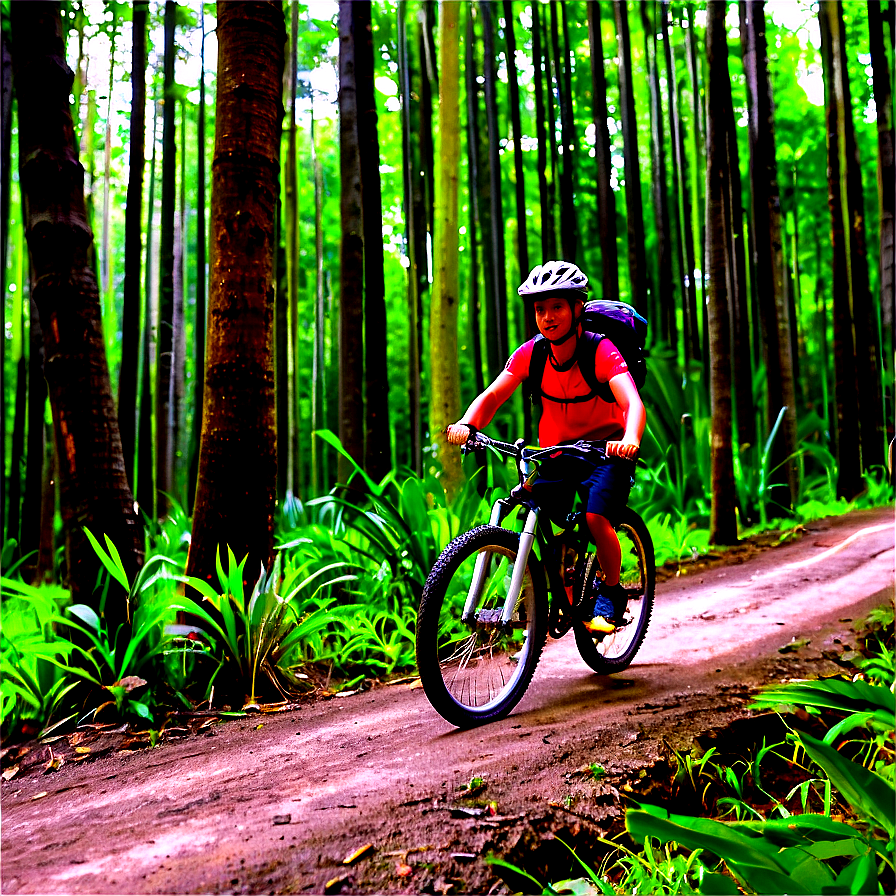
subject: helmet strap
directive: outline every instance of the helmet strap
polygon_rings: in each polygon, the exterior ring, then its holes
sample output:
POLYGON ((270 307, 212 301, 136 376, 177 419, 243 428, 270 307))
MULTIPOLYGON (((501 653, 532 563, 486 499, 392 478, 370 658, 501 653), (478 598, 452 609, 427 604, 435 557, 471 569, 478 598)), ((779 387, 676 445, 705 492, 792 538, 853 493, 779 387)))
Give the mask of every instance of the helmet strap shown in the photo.
POLYGON ((576 319, 568 332, 562 338, 554 340, 547 339, 549 346, 549 357, 552 367, 559 372, 564 372, 570 369, 576 363, 577 357, 577 351, 574 351, 571 357, 565 362, 561 364, 556 361, 553 350, 554 346, 559 346, 565 343, 570 339, 578 336, 580 321, 576 319))

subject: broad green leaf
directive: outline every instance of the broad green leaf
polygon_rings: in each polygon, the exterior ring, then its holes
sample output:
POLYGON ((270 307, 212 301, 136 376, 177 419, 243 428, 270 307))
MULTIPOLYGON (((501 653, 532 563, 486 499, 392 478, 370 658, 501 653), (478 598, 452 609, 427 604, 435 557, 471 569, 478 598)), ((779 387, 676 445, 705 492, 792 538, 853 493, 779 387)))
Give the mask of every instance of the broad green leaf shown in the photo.
POLYGON ((702 880, 699 889, 699 893, 703 896, 738 896, 740 891, 735 881, 729 877, 723 874, 715 872, 704 872, 702 880))
POLYGON ((809 755, 826 773, 833 784, 858 812, 876 821, 892 838, 896 825, 896 792, 891 785, 872 772, 844 757, 830 746, 804 732, 798 732, 799 739, 809 755))
POLYGON ((88 626, 95 632, 100 632, 101 624, 98 614, 90 607, 83 604, 74 604, 66 609, 70 614, 84 623, 88 626))
MULTIPOLYGON (((87 527, 84 527, 84 532, 101 561, 103 565, 113 578, 130 594, 130 585, 124 570, 117 565, 106 551, 102 547, 87 527)), ((117 561, 120 565, 120 556, 117 561)))

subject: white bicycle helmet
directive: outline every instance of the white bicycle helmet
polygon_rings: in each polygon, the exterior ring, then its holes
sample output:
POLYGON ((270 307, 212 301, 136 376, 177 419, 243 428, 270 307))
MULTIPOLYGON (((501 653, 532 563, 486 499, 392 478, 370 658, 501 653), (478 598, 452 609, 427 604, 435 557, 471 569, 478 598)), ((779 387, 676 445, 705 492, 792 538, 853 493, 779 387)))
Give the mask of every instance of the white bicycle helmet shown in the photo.
POLYGON ((518 294, 524 298, 532 297, 542 294, 566 290, 575 290, 583 293, 587 291, 588 285, 588 278, 575 264, 561 260, 555 260, 535 267, 518 289, 518 294))

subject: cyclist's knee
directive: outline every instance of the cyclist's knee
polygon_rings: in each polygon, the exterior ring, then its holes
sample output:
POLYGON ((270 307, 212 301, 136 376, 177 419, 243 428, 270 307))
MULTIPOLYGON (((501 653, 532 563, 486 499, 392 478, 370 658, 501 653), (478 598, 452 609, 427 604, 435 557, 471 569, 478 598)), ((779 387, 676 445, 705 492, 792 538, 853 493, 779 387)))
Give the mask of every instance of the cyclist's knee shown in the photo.
POLYGON ((589 529, 595 538, 606 538, 616 533, 613 526, 605 516, 596 513, 586 512, 586 519, 589 529))

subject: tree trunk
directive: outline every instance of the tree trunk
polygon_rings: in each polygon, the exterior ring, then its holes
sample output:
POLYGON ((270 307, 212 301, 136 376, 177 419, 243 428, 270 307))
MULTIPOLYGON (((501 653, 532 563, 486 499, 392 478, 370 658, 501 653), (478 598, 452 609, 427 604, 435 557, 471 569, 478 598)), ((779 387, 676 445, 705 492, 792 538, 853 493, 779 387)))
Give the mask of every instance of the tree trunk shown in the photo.
MULTIPOLYGON (((894 132, 892 83, 884 41, 884 19, 881 2, 869 0, 868 7, 870 48, 872 59, 873 90, 877 113, 878 157, 877 173, 879 214, 879 284, 881 303, 882 354, 884 361, 884 382, 891 384, 887 406, 891 409, 889 424, 892 431, 893 378, 894 344, 893 340, 894 318, 894 304, 896 300, 896 204, 896 138, 894 132)), ((891 15, 896 5, 890 0, 889 9, 891 15)))
POLYGON ((231 547, 238 560, 248 555, 245 584, 253 584, 260 564, 269 569, 272 558, 276 485, 276 431, 273 358, 275 216, 279 185, 279 153, 283 109, 281 95, 286 33, 281 2, 239 2, 228 0, 217 5, 218 72, 212 194, 212 275, 210 279, 208 345, 198 484, 187 573, 209 581, 214 577, 217 553, 231 547))
POLYGON ((624 168, 627 224, 630 301, 641 312, 647 311, 648 283, 644 245, 644 228, 637 135, 637 121, 635 116, 629 27, 626 0, 614 0, 614 6, 620 61, 618 70, 622 126, 624 146, 624 168))
MULTIPOLYGON (((326 339, 326 319, 324 295, 324 261, 322 216, 324 196, 322 166, 317 152, 313 108, 312 104, 311 146, 315 188, 315 306, 314 347, 312 369, 312 431, 329 426, 320 411, 330 403, 325 399, 329 394, 327 388, 327 366, 325 353, 326 339)), ((310 490, 313 495, 328 488, 326 457, 319 454, 319 440, 313 439, 311 445, 311 480, 310 490)))
POLYGON ((768 75, 768 61, 762 0, 741 0, 742 44, 748 96, 750 149, 751 219, 754 241, 752 276, 756 283, 763 342, 766 348, 767 404, 767 431, 771 432, 782 406, 787 408, 780 432, 772 447, 771 467, 780 471, 772 482, 789 487, 789 494, 785 498, 780 487, 771 493, 783 507, 794 507, 799 491, 799 469, 794 456, 797 446, 797 427, 789 316, 785 288, 786 271, 784 257, 781 214, 776 162, 773 100, 768 75))
POLYGON ((419 103, 419 95, 414 89, 414 76, 408 37, 407 4, 398 4, 398 41, 401 108, 404 205, 406 248, 408 260, 407 299, 408 327, 408 370, 407 391, 409 438, 408 464, 418 475, 422 475, 421 376, 421 347, 418 338, 418 319, 421 294, 420 267, 425 268, 425 240, 421 243, 420 230, 425 238, 426 221, 419 213, 422 209, 422 182, 420 176, 419 149, 413 138, 417 131, 415 124, 419 116, 414 114, 415 103, 419 103))
MULTIPOLYGON (((87 253, 93 237, 87 221, 83 189, 83 170, 73 144, 73 129, 69 101, 73 75, 65 62, 59 7, 52 3, 18 3, 11 7, 14 73, 19 106, 20 175, 26 206, 26 232, 33 265, 33 299, 38 309, 45 342, 45 370, 53 414, 59 469, 61 509, 66 533, 68 572, 74 600, 99 608, 99 595, 92 592, 101 566, 83 531, 88 527, 96 536, 107 535, 116 544, 127 574, 135 576, 143 557, 133 499, 128 485, 101 330, 98 283, 87 253)), ((122 591, 113 588, 104 607, 110 633, 127 624, 130 613, 122 591)))
POLYGON ((842 5, 825 0, 823 6, 828 16, 831 30, 834 68, 833 88, 841 114, 839 118, 842 136, 841 153, 841 174, 845 182, 845 202, 844 217, 847 224, 850 295, 855 335, 857 378, 862 387, 859 391, 859 414, 862 464, 865 469, 885 464, 886 450, 881 383, 880 335, 878 330, 879 310, 872 301, 869 284, 865 229, 865 217, 860 158, 855 132, 847 65, 845 32, 842 5))
MULTIPOLYGON (((494 342, 496 347, 497 362, 490 366, 489 377, 493 378, 497 376, 509 356, 509 345, 504 234, 504 217, 502 203, 502 183, 500 159, 500 137, 498 125, 496 53, 494 42, 494 23, 492 17, 491 0, 480 0, 479 7, 482 16, 483 30, 483 63, 485 94, 485 109, 488 145, 488 166, 490 211, 491 225, 488 244, 491 254, 495 316, 494 342)), ((456 290, 447 295, 456 296, 456 290)))
POLYGON ((837 495, 852 500, 862 489, 859 429, 859 392, 856 369, 856 354, 853 331, 848 260, 848 240, 844 223, 844 211, 841 196, 843 174, 843 120, 842 93, 834 89, 836 51, 831 27, 837 28, 838 11, 834 4, 821 1, 819 11, 822 62, 824 73, 828 195, 828 203, 831 221, 833 324, 835 391, 837 418, 838 480, 837 495))
POLYGON ((199 102, 197 120, 197 223, 196 246, 196 300, 195 304, 193 360, 193 394, 192 398, 193 420, 190 432, 189 467, 186 491, 189 511, 192 515, 198 476, 199 454, 205 371, 207 313, 206 274, 206 141, 205 122, 206 108, 204 72, 205 54, 204 5, 200 14, 200 26, 202 30, 200 56, 199 102))
MULTIPOLYGON (((360 152, 358 138, 358 103, 356 77, 355 3, 350 0, 339 0, 340 61, 339 96, 341 202, 342 239, 340 257, 340 280, 339 398, 340 416, 339 437, 343 447, 360 466, 364 461, 364 417, 363 394, 364 375, 363 274, 363 239, 360 152)), ((353 469, 344 457, 339 458, 339 481, 347 484, 353 469)))
POLYGON ((137 397, 140 349, 140 340, 142 248, 142 204, 145 160, 145 121, 147 50, 147 20, 149 0, 136 0, 133 12, 132 66, 131 75, 132 92, 129 149, 129 172, 125 217, 125 249, 122 317, 122 356, 119 380, 118 414, 124 460, 129 483, 133 491, 135 487, 134 473, 137 417, 137 397))
POLYGON ((710 541, 716 544, 732 544, 738 542, 735 508, 735 485, 733 468, 730 335, 726 268, 727 246, 730 240, 726 232, 728 221, 724 207, 728 191, 729 161, 726 123, 731 112, 731 99, 727 41, 724 21, 726 4, 712 1, 708 4, 706 44, 709 69, 707 129, 707 208, 709 269, 708 310, 710 353, 710 388, 712 415, 712 497, 710 541))
POLYGON ((290 3, 290 49, 289 70, 290 74, 287 151, 285 177, 286 211, 286 255, 288 291, 290 364, 292 371, 289 394, 289 410, 286 417, 278 423, 278 439, 288 436, 290 443, 288 460, 286 454, 279 454, 279 463, 286 467, 278 473, 282 480, 284 473, 291 490, 302 493, 300 486, 302 470, 301 399, 300 350, 298 305, 299 297, 300 244, 299 235, 299 188, 297 174, 297 137, 296 108, 298 84, 298 66, 297 59, 299 7, 297 0, 290 3), (281 425, 284 430, 282 434, 279 429, 281 425))
POLYGON ((27 354, 25 350, 25 337, 24 308, 30 290, 26 289, 23 264, 20 263, 19 284, 21 288, 21 294, 13 299, 14 303, 12 327, 13 334, 12 345, 12 359, 16 369, 13 426, 11 437, 10 471, 8 495, 9 504, 6 537, 15 539, 18 545, 21 540, 21 520, 27 413, 27 354))
POLYGON ((110 314, 112 290, 112 268, 110 248, 111 183, 112 97, 114 86, 114 71, 117 30, 114 8, 110 9, 113 16, 110 32, 110 58, 109 77, 104 140, 104 160, 103 183, 104 188, 101 265, 101 278, 100 285, 105 314, 110 314))
POLYGON ((529 272, 529 266, 524 171, 518 77, 516 62, 516 46, 512 0, 504 0, 505 34, 508 80, 508 100, 514 145, 514 164, 518 243, 519 280, 523 280, 529 272))
MULTIPOLYGON (((699 242, 699 253, 697 263, 701 272, 705 272, 706 267, 704 212, 705 207, 701 163, 704 159, 705 147, 703 136, 705 132, 704 124, 704 106, 700 98, 700 74, 697 61, 697 43, 695 17, 692 3, 686 3, 688 26, 686 33, 686 52, 692 100, 691 113, 693 124, 693 145, 694 161, 693 170, 695 221, 699 242)), ((701 300, 698 307, 705 313, 704 289, 701 282, 701 300)), ((704 340, 700 345, 700 352, 696 357, 703 357, 704 340)))
POLYGON ((374 56, 370 0, 356 0, 354 5, 356 78, 358 109, 358 141, 360 152, 361 191, 364 263, 365 386, 365 469, 376 482, 382 480, 391 468, 391 449, 387 347, 388 339, 385 300, 382 195, 379 169, 380 157, 374 84, 374 56))
POLYGON ((566 2, 560 4, 562 19, 563 41, 563 52, 560 52, 556 27, 556 0, 551 2, 557 89, 559 99, 563 155, 561 175, 561 230, 564 258, 574 262, 579 261, 579 237, 575 206, 575 151, 577 140, 574 121, 570 63, 570 45, 566 2))
POLYGON ((277 485, 276 492, 278 506, 283 509, 289 487, 290 454, 291 450, 289 418, 290 395, 289 354, 290 345, 289 334, 288 271, 282 202, 278 195, 275 217, 275 311, 274 334, 275 384, 275 400, 277 471, 277 485))
POLYGON ((166 0, 164 23, 165 46, 164 53, 164 97, 162 111, 162 153, 161 210, 159 255, 160 269, 156 363, 155 425, 157 513, 161 518, 167 514, 169 505, 166 496, 173 493, 174 434, 173 405, 174 303, 174 230, 176 186, 175 89, 174 85, 176 4, 173 0, 166 0))
POLYGON ((608 126, 607 100, 602 41, 600 2, 596 0, 588 0, 587 7, 592 76, 593 118, 595 126, 596 175, 597 185, 599 237, 601 252, 603 298, 615 299, 619 293, 619 287, 615 193, 611 185, 612 164, 608 126))
POLYGON ((537 168, 539 187, 539 206, 541 219, 542 251, 542 261, 553 259, 555 255, 553 240, 553 214, 548 201, 547 168, 547 135, 543 89, 545 74, 543 63, 544 57, 542 46, 542 37, 543 31, 540 19, 540 4, 535 2, 532 6, 533 23, 532 38, 533 53, 535 108, 536 112, 537 168))
POLYGON ((57 501, 57 490, 56 485, 57 477, 52 425, 43 423, 45 449, 42 482, 40 520, 40 534, 36 574, 32 584, 38 585, 49 582, 55 582, 56 574, 55 551, 55 521, 57 501))
POLYGON ((460 397, 457 356, 457 319, 459 292, 458 267, 458 176, 460 164, 459 97, 459 3, 443 3, 441 14, 440 81, 440 134, 438 187, 436 197, 436 234, 434 254, 436 268, 431 305, 431 327, 430 342, 432 381, 432 397, 430 411, 430 435, 436 449, 436 458, 442 466, 441 480, 449 497, 453 497, 461 486, 463 478, 459 452, 447 443, 446 427, 458 419, 460 412, 460 397))
MULTIPOLYGON (((12 87, 12 61, 10 45, 8 38, 8 7, 0 9, 0 295, 7 296, 7 283, 6 274, 9 232, 10 192, 11 131, 13 94, 12 87)), ((6 441, 6 390, 0 387, 0 538, 6 538, 6 460, 7 456, 6 441)), ((6 333, 5 301, 0 301, 0 332, 6 333)), ((0 340, 0 371, 5 371, 6 339, 0 340)))
POLYGON ((184 503, 181 490, 185 419, 186 338, 185 331, 186 273, 184 268, 186 236, 186 121, 185 106, 181 101, 181 135, 179 155, 180 163, 179 194, 175 219, 174 242, 174 256, 172 338, 172 378, 171 399, 172 439, 171 443, 172 463, 172 494, 179 503, 184 503))
POLYGON ((656 55, 655 0, 650 0, 640 5, 645 43, 645 56, 648 61, 648 81, 650 89, 651 154, 652 166, 652 196, 657 238, 659 284, 654 301, 658 303, 661 336, 674 350, 677 346, 676 303, 672 257, 669 206, 668 201, 665 158, 665 143, 659 73, 656 55))

